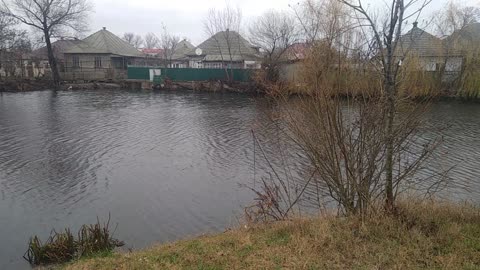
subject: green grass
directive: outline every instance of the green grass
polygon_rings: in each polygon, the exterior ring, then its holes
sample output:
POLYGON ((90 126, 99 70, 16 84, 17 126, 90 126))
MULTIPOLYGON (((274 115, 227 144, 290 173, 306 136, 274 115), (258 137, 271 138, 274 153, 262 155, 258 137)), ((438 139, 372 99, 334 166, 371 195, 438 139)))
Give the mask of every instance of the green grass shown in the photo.
POLYGON ((438 203, 416 203, 401 206, 400 216, 396 217, 377 215, 362 220, 356 217, 346 218, 337 218, 328 216, 262 225, 252 226, 213 235, 156 246, 145 250, 122 254, 117 253, 95 258, 81 260, 59 267, 65 269, 195 269, 366 269, 480 269, 480 213, 478 208, 438 203))

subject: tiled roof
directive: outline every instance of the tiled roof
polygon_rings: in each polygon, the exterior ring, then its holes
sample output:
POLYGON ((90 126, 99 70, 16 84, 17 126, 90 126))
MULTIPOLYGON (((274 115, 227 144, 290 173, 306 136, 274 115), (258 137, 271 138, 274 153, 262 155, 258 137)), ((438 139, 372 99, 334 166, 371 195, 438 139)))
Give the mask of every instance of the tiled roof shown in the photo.
POLYGON ((452 35, 445 40, 447 46, 454 49, 459 52, 466 50, 477 49, 480 45, 480 23, 473 23, 466 26, 462 29, 453 33, 452 35))
POLYGON ((182 40, 177 46, 174 53, 172 58, 175 59, 180 59, 185 57, 189 52, 195 48, 190 42, 186 40, 182 40))
POLYGON ((397 56, 402 56, 408 53, 413 53, 420 57, 440 56, 444 55, 444 50, 442 40, 425 31, 415 26, 410 31, 401 37, 395 54, 397 56))
MULTIPOLYGON (((230 61, 230 54, 234 61, 251 60, 255 60, 258 58, 256 50, 252 46, 251 44, 238 33, 235 31, 223 31, 217 33, 202 43, 198 46, 202 51, 202 56, 205 56, 205 61, 226 61, 230 61)), ((195 49, 193 49, 187 54, 190 56, 196 56, 195 49)))
POLYGON ((118 37, 112 33, 105 29, 99 31, 82 40, 83 42, 76 45, 66 51, 65 53, 72 54, 113 54, 122 56, 137 57, 143 56, 141 55, 143 54, 127 42, 118 37))

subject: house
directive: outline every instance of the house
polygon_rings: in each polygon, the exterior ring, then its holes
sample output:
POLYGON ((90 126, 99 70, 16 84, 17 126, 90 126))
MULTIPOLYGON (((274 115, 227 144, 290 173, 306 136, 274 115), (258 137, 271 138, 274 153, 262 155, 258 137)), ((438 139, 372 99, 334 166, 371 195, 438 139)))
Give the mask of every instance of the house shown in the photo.
POLYGON ((163 50, 158 48, 144 48, 140 50, 146 57, 157 58, 161 57, 162 53, 163 55, 163 50))
POLYGON ((238 33, 235 31, 231 31, 227 30, 223 31, 217 33, 187 53, 190 68, 212 68, 221 69, 225 68, 248 69, 257 69, 261 67, 261 60, 259 56, 259 51, 238 33))
POLYGON ((144 54, 125 41, 113 34, 104 27, 103 29, 78 42, 72 44, 64 53, 64 70, 62 79, 67 80, 92 80, 115 79, 121 79, 126 78, 126 72, 128 65, 132 65, 144 59, 144 54))
POLYGON ((168 67, 175 68, 188 68, 189 66, 189 62, 188 53, 193 50, 195 46, 185 39, 178 43, 172 56, 171 62, 168 67))
POLYGON ((287 48, 283 55, 282 60, 279 71, 279 79, 282 81, 294 83, 300 83, 301 81, 302 61, 306 59, 309 47, 309 45, 305 43, 295 43, 287 48))
POLYGON ((449 72, 453 73, 457 72, 461 69, 462 61, 462 57, 457 53, 451 52, 449 53, 445 46, 445 41, 419 28, 417 22, 415 22, 412 29, 401 37, 394 55, 399 61, 405 57, 416 57, 423 71, 434 72, 444 69, 444 72, 449 72))
MULTIPOLYGON (((42 77, 47 75, 51 73, 48 57, 48 52, 46 47, 42 47, 31 52, 30 58, 32 61, 32 65, 36 67, 34 70, 35 76, 33 77, 42 77)), ((65 57, 64 53, 70 48, 82 42, 81 40, 77 39, 61 39, 51 43, 52 47, 59 71, 65 71, 65 57)))
POLYGON ((465 56, 473 54, 477 56, 480 52, 480 23, 473 23, 467 25, 461 29, 455 32, 445 40, 446 46, 452 51, 458 54, 465 56))

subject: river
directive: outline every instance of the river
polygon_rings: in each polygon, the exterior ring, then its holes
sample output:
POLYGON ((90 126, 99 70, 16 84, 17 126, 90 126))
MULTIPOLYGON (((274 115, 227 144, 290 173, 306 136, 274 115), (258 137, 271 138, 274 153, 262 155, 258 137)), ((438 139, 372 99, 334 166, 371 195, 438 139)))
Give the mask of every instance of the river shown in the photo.
MULTIPOLYGON (((25 93, 0 93, 0 243, 0 269, 29 269, 28 265, 22 259, 29 237, 36 234, 45 240, 52 228, 59 230, 67 226, 75 230, 82 224, 96 222, 97 216, 104 221, 110 213, 114 225, 119 224, 114 236, 126 242, 128 248, 142 248, 152 244, 210 232, 218 232, 236 224, 243 206, 252 202, 253 194, 238 184, 249 184, 254 175, 254 145, 250 129, 270 125, 265 115, 270 108, 265 100, 245 95, 183 92, 162 92, 100 91, 57 92, 44 91, 25 93)), ((480 203, 480 138, 480 105, 456 102, 441 102, 433 105, 427 116, 429 122, 435 126, 446 126, 442 131, 445 141, 431 165, 432 170, 454 167, 449 176, 458 183, 446 192, 456 199, 467 200, 480 203)))

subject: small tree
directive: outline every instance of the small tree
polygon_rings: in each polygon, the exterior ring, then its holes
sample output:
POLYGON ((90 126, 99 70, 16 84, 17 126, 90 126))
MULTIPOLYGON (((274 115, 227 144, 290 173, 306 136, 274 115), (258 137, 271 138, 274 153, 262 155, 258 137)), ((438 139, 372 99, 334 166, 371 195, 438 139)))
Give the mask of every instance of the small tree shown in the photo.
POLYGON ((32 27, 42 32, 47 49, 49 62, 53 77, 54 86, 58 87, 60 83, 60 77, 56 59, 53 50, 51 42, 51 38, 59 34, 63 34, 67 31, 72 30, 76 32, 81 32, 86 30, 87 26, 87 17, 91 11, 91 7, 87 0, 37 0, 33 1, 27 0, 2 0, 0 11, 2 15, 10 17, 24 24, 32 27))
POLYGON ((386 148, 385 159, 385 186, 386 208, 392 210, 394 209, 395 200, 394 185, 394 153, 396 146, 395 124, 399 101, 398 92, 398 88, 399 82, 398 77, 402 62, 406 56, 399 57, 396 55, 400 39, 402 37, 404 22, 410 18, 417 19, 423 10, 433 0, 392 0, 386 4, 388 8, 387 15, 382 22, 375 21, 373 16, 364 6, 361 0, 354 1, 346 0, 339 1, 351 8, 358 20, 358 26, 362 28, 368 36, 373 38, 381 68, 379 71, 382 76, 384 102, 386 118, 385 127, 386 137, 385 144, 386 148))

